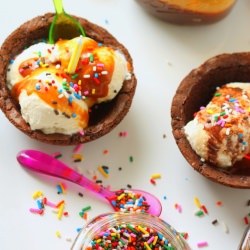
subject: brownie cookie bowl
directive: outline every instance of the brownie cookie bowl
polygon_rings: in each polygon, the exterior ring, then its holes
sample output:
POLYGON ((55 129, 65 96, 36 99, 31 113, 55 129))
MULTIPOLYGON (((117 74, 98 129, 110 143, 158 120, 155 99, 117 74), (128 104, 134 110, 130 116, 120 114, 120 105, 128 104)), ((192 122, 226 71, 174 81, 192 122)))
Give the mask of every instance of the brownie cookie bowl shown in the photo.
POLYGON ((227 186, 246 189, 250 188, 250 164, 249 160, 250 148, 250 53, 246 52, 241 53, 221 54, 209 59, 197 68, 192 70, 181 82, 172 101, 171 111, 172 127, 173 135, 181 152, 189 164, 202 175, 213 181, 227 186))
POLYGON ((73 145, 93 141, 108 133, 119 124, 129 111, 136 89, 137 81, 133 71, 133 61, 127 49, 105 29, 83 18, 74 16, 82 27, 86 35, 73 38, 69 40, 60 39, 54 44, 49 44, 48 39, 50 26, 55 16, 55 13, 46 13, 24 23, 7 37, 0 50, 0 108, 12 124, 31 138, 50 144, 61 145, 73 145), (71 62, 70 57, 74 55, 74 48, 80 40, 83 45, 79 59, 74 73, 66 71, 71 62))

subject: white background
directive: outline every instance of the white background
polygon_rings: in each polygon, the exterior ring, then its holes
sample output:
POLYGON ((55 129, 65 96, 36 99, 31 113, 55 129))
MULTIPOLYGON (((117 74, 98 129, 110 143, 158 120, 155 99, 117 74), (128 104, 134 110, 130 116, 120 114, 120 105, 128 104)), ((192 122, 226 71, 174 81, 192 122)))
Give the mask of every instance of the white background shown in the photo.
MULTIPOLYGON (((107 202, 86 190, 73 184, 66 182, 68 192, 64 195, 58 195, 56 186, 61 180, 49 178, 25 170, 16 162, 16 156, 19 151, 25 149, 36 149, 52 154, 56 152, 62 152, 61 160, 76 168, 90 178, 95 174, 103 181, 103 185, 110 185, 113 190, 130 185, 135 188, 143 189, 156 194, 161 201, 163 206, 161 217, 178 230, 189 234, 188 241, 192 249, 198 249, 197 242, 208 241, 208 246, 202 249, 236 249, 246 226, 243 219, 250 211, 250 207, 246 205, 250 197, 249 190, 232 189, 212 182, 201 176, 190 167, 180 153, 172 136, 170 112, 171 102, 177 87, 186 74, 209 58, 220 53, 246 51, 250 50, 250 2, 246 0, 239 0, 230 14, 220 22, 211 25, 195 27, 178 26, 161 21, 149 15, 133 0, 64 0, 65 10, 69 13, 84 17, 91 21, 104 27, 128 48, 134 60, 135 73, 139 82, 130 112, 119 126, 103 138, 83 146, 79 153, 84 157, 82 162, 74 163, 72 158, 74 147, 64 147, 49 145, 32 140, 18 130, 0 113, 0 250, 25 249, 48 250, 68 250, 77 234, 76 229, 83 226, 87 222, 78 215, 82 208, 88 205, 92 207, 88 214, 89 219, 103 212, 113 211, 107 202), (37 190, 41 190, 50 201, 56 203, 64 198, 69 216, 58 220, 52 209, 47 207, 43 216, 30 213, 29 208, 37 206, 32 194, 37 190), (198 197, 201 203, 207 207, 209 214, 200 218, 194 215, 196 208, 193 197, 198 197), (107 165, 110 169, 109 178, 105 178, 97 171, 98 165, 107 165), (156 180, 156 186, 150 183, 151 174, 160 173, 162 178, 156 180), (119 132, 127 132, 127 137, 119 137, 119 132), (178 203, 182 208, 181 214, 175 207, 178 203), (229 232, 224 232, 223 223, 227 225, 229 232), (219 222, 216 226, 211 224, 216 218, 219 222), (82 192, 85 197, 79 197, 77 192, 82 192), (56 237, 56 231, 60 232, 61 238, 56 237), (221 206, 216 205, 218 201, 222 202, 221 206), (108 154, 104 154, 103 150, 108 150, 108 154), (130 162, 130 155, 135 160, 130 162)), ((48 0, 40 1, 29 0, 15 1, 8 0, 0 7, 0 44, 15 29, 24 22, 38 15, 54 11, 53 2, 48 0)))

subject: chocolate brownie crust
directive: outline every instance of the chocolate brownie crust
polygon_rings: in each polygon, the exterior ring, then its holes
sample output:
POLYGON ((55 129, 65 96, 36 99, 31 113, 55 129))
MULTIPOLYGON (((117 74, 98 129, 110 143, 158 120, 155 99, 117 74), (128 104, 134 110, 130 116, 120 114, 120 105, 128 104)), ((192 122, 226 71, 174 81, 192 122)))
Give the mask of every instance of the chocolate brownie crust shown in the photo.
POLYGON ((194 113, 198 111, 200 107, 206 105, 211 100, 216 88, 230 82, 250 82, 250 53, 246 52, 241 53, 223 54, 214 57, 206 61, 199 67, 193 70, 184 78, 180 84, 172 101, 171 113, 173 134, 180 151, 188 162, 193 168, 204 176, 216 182, 229 186, 239 188, 250 188, 250 175, 245 173, 241 174, 236 174, 232 171, 225 172, 206 162, 201 161, 200 157, 193 151, 184 133, 183 127, 193 118, 194 113))
POLYGON ((87 142, 95 140, 111 131, 115 127, 117 126, 129 111, 136 88, 137 82, 136 78, 133 72, 133 61, 127 49, 120 43, 105 29, 82 18, 74 16, 74 17, 82 26, 87 36, 105 45, 121 51, 125 56, 126 60, 131 64, 131 80, 125 80, 122 88, 114 100, 109 102, 97 105, 93 107, 90 116, 89 126, 84 131, 84 135, 77 133, 72 135, 56 134, 45 134, 38 130, 33 131, 21 116, 19 105, 11 98, 10 93, 7 87, 6 82, 7 69, 10 61, 26 47, 32 45, 36 40, 49 38, 48 37, 50 25, 55 15, 54 13, 46 13, 45 15, 36 17, 24 23, 7 37, 2 46, 0 52, 0 107, 8 119, 19 129, 30 137, 46 143, 58 145, 73 145, 87 142))

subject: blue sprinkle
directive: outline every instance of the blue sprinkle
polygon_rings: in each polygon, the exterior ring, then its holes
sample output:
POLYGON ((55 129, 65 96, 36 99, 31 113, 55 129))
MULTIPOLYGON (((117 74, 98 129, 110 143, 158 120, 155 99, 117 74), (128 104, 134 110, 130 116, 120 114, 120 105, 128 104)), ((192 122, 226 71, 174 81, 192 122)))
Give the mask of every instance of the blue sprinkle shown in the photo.
POLYGON ((10 64, 13 64, 15 60, 13 59, 11 59, 10 62, 10 64))
POLYGON ((96 78, 98 78, 98 73, 95 73, 94 76, 96 78))
POLYGON ((43 209, 43 208, 42 204, 40 200, 37 200, 37 204, 39 209, 43 209))
POLYGON ((73 97, 71 95, 68 99, 68 100, 71 104, 73 100, 73 97))
POLYGON ((62 189, 60 185, 57 185, 58 194, 59 192, 60 194, 63 193, 62 189))
POLYGON ((77 116, 74 112, 72 115, 73 118, 76 118, 77 116))
POLYGON ((81 96, 79 94, 75 93, 74 92, 74 96, 78 99, 81 99, 81 96))
POLYGON ((59 89, 58 92, 61 93, 63 92, 63 89, 59 89))
POLYGON ((40 85, 37 84, 36 86, 36 90, 40 90, 41 89, 40 85))
POLYGON ((244 137, 243 136, 242 133, 239 133, 238 136, 240 138, 244 137))
POLYGON ((163 237, 162 234, 161 235, 158 231, 157 233, 159 238, 161 241, 163 237))
POLYGON ((230 97, 229 102, 236 102, 238 100, 235 98, 231 98, 230 97))

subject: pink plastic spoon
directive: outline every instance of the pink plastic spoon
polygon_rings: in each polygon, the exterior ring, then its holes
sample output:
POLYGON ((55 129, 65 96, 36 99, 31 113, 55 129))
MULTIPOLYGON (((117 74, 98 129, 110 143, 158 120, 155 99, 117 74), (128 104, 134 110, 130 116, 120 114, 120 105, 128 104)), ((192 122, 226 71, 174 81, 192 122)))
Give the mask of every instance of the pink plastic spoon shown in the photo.
MULTIPOLYGON (((51 176, 58 177, 70 181, 90 190, 98 194, 107 199, 113 208, 117 211, 122 211, 125 209, 120 207, 118 196, 129 195, 125 192, 131 192, 134 199, 134 207, 136 206, 138 208, 143 207, 147 213, 157 216, 161 215, 162 207, 160 201, 153 195, 144 191, 132 189, 122 189, 118 191, 111 191, 101 186, 90 180, 81 174, 75 171, 62 162, 51 156, 45 153, 39 151, 33 150, 23 150, 18 153, 17 158, 20 164, 29 169, 38 172, 51 176), (136 194, 139 196, 135 199, 136 194)), ((129 207, 130 205, 126 205, 129 207)))

